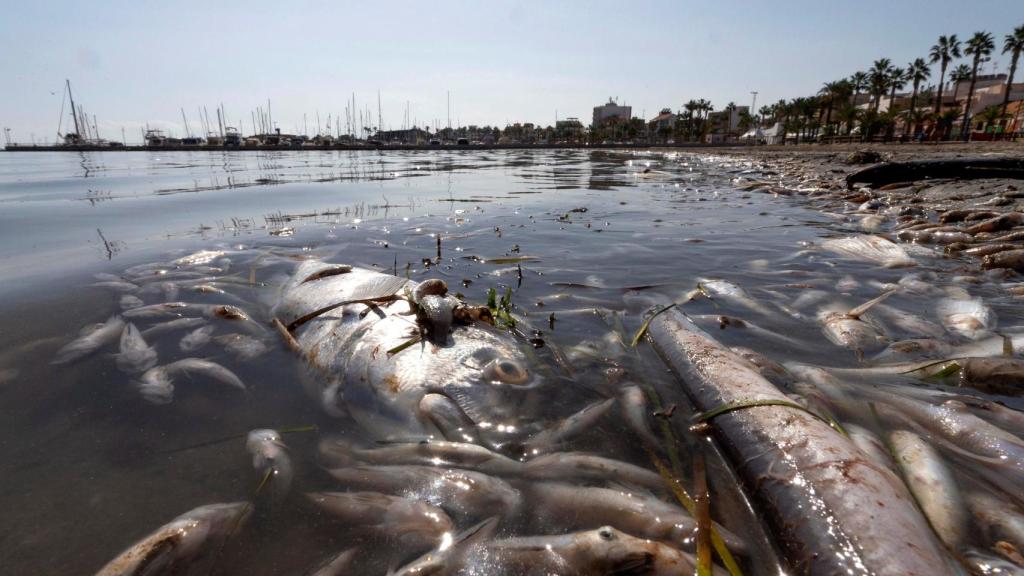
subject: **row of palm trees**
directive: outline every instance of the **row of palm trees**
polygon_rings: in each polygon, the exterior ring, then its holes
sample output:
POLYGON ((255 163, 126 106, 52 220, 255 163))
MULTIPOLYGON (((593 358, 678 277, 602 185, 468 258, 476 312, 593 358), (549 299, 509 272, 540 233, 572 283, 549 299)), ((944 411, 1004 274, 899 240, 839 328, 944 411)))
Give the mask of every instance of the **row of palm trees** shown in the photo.
MULTIPOLYGON (((816 96, 783 100, 758 110, 762 120, 781 121, 787 133, 795 132, 798 138, 816 137, 821 126, 829 134, 836 134, 842 125, 849 135, 858 121, 862 134, 870 138, 882 132, 892 136, 897 120, 903 119, 904 131, 915 135, 929 119, 939 134, 949 138, 956 118, 961 118, 961 112, 958 108, 942 111, 942 90, 949 69, 949 79, 954 85, 954 103, 959 99, 960 84, 970 81, 962 112, 960 138, 969 138, 971 107, 980 67, 995 50, 994 36, 987 32, 977 32, 963 43, 954 35, 940 36, 926 58, 916 58, 904 67, 896 67, 889 58, 877 59, 868 70, 856 72, 847 78, 825 83, 816 96), (894 107, 896 92, 909 86, 911 90, 910 105, 900 113, 894 107), (934 63, 939 65, 938 82, 934 90, 927 86, 934 63), (858 107, 861 94, 869 95, 867 108, 862 110, 858 107), (950 70, 949 66, 962 57, 970 58, 968 63, 960 63, 950 70), (882 98, 888 95, 888 110, 880 111, 882 98), (919 103, 933 100, 933 106, 920 107, 919 103)), ((983 117, 991 122, 1005 117, 1010 93, 1020 56, 1024 49, 1024 26, 1020 26, 1004 37, 1002 53, 1011 55, 1007 86, 1001 106, 997 109, 984 111, 983 117)))

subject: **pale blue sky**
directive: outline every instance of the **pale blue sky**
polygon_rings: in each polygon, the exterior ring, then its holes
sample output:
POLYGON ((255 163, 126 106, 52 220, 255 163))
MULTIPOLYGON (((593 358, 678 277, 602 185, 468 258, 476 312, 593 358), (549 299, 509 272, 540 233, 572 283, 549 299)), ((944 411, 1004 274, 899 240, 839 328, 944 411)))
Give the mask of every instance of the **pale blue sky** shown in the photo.
MULTIPOLYGON (((418 124, 446 123, 446 90, 452 94, 453 124, 500 124, 522 120, 550 124, 558 117, 577 116, 589 124, 592 107, 613 96, 651 117, 662 107, 676 108, 691 98, 708 98, 720 109, 730 100, 749 105, 752 90, 759 90, 758 105, 816 92, 823 83, 865 68, 877 57, 890 57, 898 65, 925 55, 939 34, 957 33, 963 39, 979 29, 994 32, 1000 49, 1003 36, 1024 22, 1024 0, 825 0, 734 1, 502 2, 423 1, 419 2, 157 2, 153 1, 75 2, 3 0, 0 24, 0 126, 11 128, 15 140, 52 139, 57 127, 64 78, 71 78, 76 100, 97 117, 102 136, 119 139, 122 126, 133 141, 145 123, 181 132, 181 106, 197 132, 197 107, 224 103, 230 121, 251 132, 250 111, 271 98, 274 118, 284 132, 301 129, 303 113, 341 116, 353 91, 359 105, 376 111, 377 89, 381 92, 385 127, 400 127, 407 100, 418 124)), ((993 61, 1005 72, 1010 58, 997 54, 993 61)))

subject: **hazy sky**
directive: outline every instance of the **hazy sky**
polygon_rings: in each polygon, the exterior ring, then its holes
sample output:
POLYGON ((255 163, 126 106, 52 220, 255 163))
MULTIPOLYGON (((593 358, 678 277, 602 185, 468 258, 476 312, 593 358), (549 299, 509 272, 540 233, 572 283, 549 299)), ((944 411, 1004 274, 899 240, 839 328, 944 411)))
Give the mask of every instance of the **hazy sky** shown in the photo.
MULTIPOLYGON (((305 111, 312 133, 316 114, 341 116, 354 91, 359 108, 371 107, 376 125, 378 88, 381 94, 385 127, 399 128, 407 105, 418 124, 447 123, 446 92, 451 90, 452 123, 485 125, 522 121, 552 124, 557 117, 576 116, 588 124, 593 107, 614 96, 650 119, 662 106, 676 109, 690 98, 707 98, 720 110, 729 100, 749 105, 752 90, 759 90, 758 105, 816 92, 823 82, 844 77, 883 56, 899 65, 925 55, 939 34, 957 33, 963 39, 979 29, 995 33, 1000 51, 1003 36, 1024 22, 1024 0, 814 0, 778 0, 770 2, 707 0, 585 2, 515 1, 323 2, 130 1, 68 2, 4 0, 0 26, 0 126, 9 127, 15 140, 52 139, 58 126, 64 78, 70 78, 76 100, 97 118, 102 136, 119 140, 122 126, 131 141, 140 139, 140 128, 147 123, 183 134, 180 108, 184 107, 194 132, 199 130, 197 108, 206 105, 212 117, 215 106, 223 101, 230 122, 251 132, 251 110, 271 99, 275 123, 285 132, 301 130, 305 111)), ((1004 72, 1010 57, 997 53, 994 62, 1004 72)))

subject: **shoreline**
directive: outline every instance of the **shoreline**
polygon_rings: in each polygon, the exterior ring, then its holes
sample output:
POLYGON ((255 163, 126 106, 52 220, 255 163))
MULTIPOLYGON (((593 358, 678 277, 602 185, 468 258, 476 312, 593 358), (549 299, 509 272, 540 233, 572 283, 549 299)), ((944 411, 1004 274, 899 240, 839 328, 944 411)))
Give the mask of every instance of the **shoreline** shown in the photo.
POLYGON ((1024 150, 1010 143, 985 143, 981 145, 964 144, 941 149, 923 149, 896 144, 883 146, 836 145, 802 150, 785 149, 731 150, 722 153, 749 158, 770 176, 737 184, 742 190, 794 197, 815 210, 848 225, 851 233, 883 237, 897 244, 916 244, 943 252, 947 258, 967 257, 972 272, 1007 277, 1024 271, 1024 180, 1008 178, 950 179, 925 179, 876 185, 857 184, 848 188, 846 176, 877 163, 849 163, 848 158, 856 152, 869 151, 879 154, 884 162, 1002 156, 1009 152, 1018 157, 1024 150))
POLYGON ((366 144, 294 147, 269 145, 230 147, 218 146, 166 146, 154 147, 142 145, 130 146, 78 146, 13 144, 5 147, 2 151, 11 152, 174 152, 182 151, 203 152, 288 151, 315 152, 320 151, 455 151, 478 150, 644 150, 695 150, 708 149, 763 153, 824 154, 840 151, 853 151, 866 148, 917 153, 971 150, 976 151, 1014 151, 1024 155, 1024 142, 1004 141, 969 142, 951 141, 918 143, 914 142, 819 144, 815 143, 758 145, 733 142, 708 143, 694 142, 663 144, 500 144, 485 145, 481 144, 439 146, 423 145, 372 145, 366 144))

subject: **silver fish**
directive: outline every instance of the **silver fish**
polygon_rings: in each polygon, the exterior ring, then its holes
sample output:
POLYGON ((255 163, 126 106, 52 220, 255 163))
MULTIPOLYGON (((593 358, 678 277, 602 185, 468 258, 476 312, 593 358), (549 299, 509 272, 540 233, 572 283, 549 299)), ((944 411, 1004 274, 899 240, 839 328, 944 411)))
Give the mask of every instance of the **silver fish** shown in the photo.
POLYGON ((144 338, 154 338, 165 333, 180 330, 184 330, 203 325, 208 321, 202 318, 179 318, 177 319, 168 321, 157 324, 143 331, 142 334, 144 338))
POLYGON ((996 326, 996 314, 980 298, 970 299, 959 299, 945 298, 939 300, 936 305, 937 311, 944 326, 951 332, 972 340, 976 340, 989 335, 996 326))
POLYGON ((773 314, 767 307, 753 299, 743 288, 729 281, 721 279, 698 278, 699 287, 701 288, 713 298, 722 300, 745 308, 759 314, 771 317, 773 314))
POLYGON ((94 353, 101 348, 115 341, 123 332, 125 325, 124 321, 118 316, 112 316, 104 323, 84 333, 78 338, 58 350, 56 357, 51 363, 56 364, 62 364, 81 359, 94 353))
POLYGON ((139 286, 133 283, 120 279, 122 280, 118 280, 97 282, 92 285, 94 286, 106 288, 119 292, 129 294, 135 293, 139 290, 139 286))
MULTIPOLYGON (((533 518, 544 525, 573 529, 590 529, 610 524, 621 530, 643 537, 665 542, 690 551, 695 549, 697 523, 683 508, 660 500, 648 494, 625 489, 605 488, 553 482, 537 482, 527 487, 533 518)), ((744 554, 748 548, 742 540, 720 527, 716 527, 730 550, 744 554)))
POLYGON ((122 310, 127 310, 140 307, 144 305, 144 303, 141 299, 136 296, 130 294, 126 294, 121 297, 120 302, 120 306, 122 310))
POLYGON ((193 571, 197 562, 212 557, 219 548, 219 543, 225 540, 246 521, 251 513, 251 505, 245 501, 226 504, 212 504, 199 507, 183 514, 155 531, 130 547, 102 568, 95 576, 136 576, 185 573, 193 571))
POLYGON ((372 449, 357 448, 344 438, 322 439, 319 448, 321 459, 329 466, 337 467, 348 466, 359 463, 377 465, 427 465, 443 467, 465 468, 487 474, 508 475, 518 475, 523 467, 521 463, 489 449, 475 444, 432 440, 419 442, 400 442, 372 449))
POLYGON ((307 494, 308 500, 347 526, 356 525, 396 540, 402 546, 421 550, 439 545, 446 534, 450 537, 453 526, 451 519, 442 509, 425 501, 383 494, 378 492, 318 492, 307 494))
POLYGON ((825 240, 821 243, 821 247, 826 250, 854 260, 863 261, 880 265, 890 268, 915 266, 917 264, 906 251, 898 245, 880 236, 870 235, 859 235, 849 237, 825 240))
POLYGON ((260 486, 269 486, 274 498, 281 498, 288 494, 293 478, 293 468, 286 447, 277 431, 270 429, 257 429, 250 432, 247 437, 246 448, 253 458, 253 466, 261 474, 260 486))
POLYGON ((608 525, 594 530, 560 535, 512 538, 492 541, 470 552, 465 563, 474 573, 516 576, 543 576, 556 573, 565 576, 610 575, 688 576, 694 574, 696 561, 691 556, 659 542, 637 538, 608 525))
POLYGON ((658 441, 651 429, 649 419, 649 413, 646 396, 640 386, 633 385, 624 387, 620 392, 623 418, 637 436, 651 447, 658 446, 658 441))
POLYGON ((196 329, 183 337, 179 344, 181 351, 190 352, 196 350, 204 346, 208 343, 215 328, 211 325, 207 325, 196 329))
MULTIPOLYGON (((726 444, 737 471, 770 524, 781 547, 794 564, 811 573, 875 573, 881 575, 933 575, 954 573, 950 562, 898 477, 865 457, 849 439, 818 418, 788 406, 761 406, 732 412, 712 420, 709 425, 726 444)), ((765 400, 791 402, 789 398, 738 357, 702 331, 681 312, 673 308, 653 318, 648 329, 656 350, 675 372, 699 411, 706 411, 734 403, 765 400)))
POLYGON ((665 480, 656 472, 630 463, 585 453, 573 452, 556 452, 538 456, 527 461, 522 468, 522 475, 527 478, 537 480, 569 480, 573 479, 620 483, 632 486, 637 486, 653 490, 664 490, 666 486, 665 480))
POLYGON ((986 538, 992 543, 1003 541, 1015 548, 1018 553, 1024 553, 1024 515, 1019 508, 1008 502, 1003 498, 997 498, 987 493, 973 492, 968 494, 966 498, 967 504, 978 525, 984 530, 986 538))
POLYGON ((158 404, 165 404, 170 402, 173 398, 174 387, 172 377, 175 373, 183 373, 191 375, 200 375, 220 382, 243 391, 247 390, 243 382, 232 372, 226 368, 211 361, 197 358, 187 358, 164 365, 151 368, 142 375, 138 384, 140 392, 148 401, 158 404))
POLYGON ((234 333, 217 336, 213 338, 216 343, 222 346, 240 360, 252 360, 261 356, 266 353, 268 349, 266 344, 262 341, 249 335, 234 333))
POLYGON ((520 492, 503 480, 474 471, 424 466, 398 465, 392 466, 363 466, 328 470, 331 475, 347 485, 411 497, 438 505, 459 517, 481 517, 491 515, 507 515, 517 510, 521 501, 520 492))
POLYGON ((523 453, 530 456, 538 454, 564 442, 591 426, 608 412, 615 403, 615 399, 612 398, 595 402, 585 407, 578 412, 546 428, 540 432, 532 436, 523 443, 523 453))
POLYGON ((968 523, 966 506, 952 473, 934 448, 918 435, 905 430, 896 430, 889 435, 895 458, 912 493, 935 531, 943 542, 953 550, 958 550, 965 540, 964 531, 968 523))
POLYGON ((421 341, 400 349, 419 333, 410 303, 401 296, 416 290, 416 282, 372 271, 310 260, 303 262, 285 288, 274 314, 285 325, 294 324, 293 335, 310 368, 304 375, 304 383, 330 414, 347 413, 377 439, 426 437, 436 432, 430 418, 424 418, 437 404, 420 404, 426 394, 442 394, 477 426, 477 434, 483 438, 492 437, 496 445, 523 431, 521 404, 529 400, 542 380, 527 369, 524 355, 508 334, 480 322, 455 326, 444 345, 421 341), (320 272, 336 269, 344 271, 324 276, 320 272), (375 303, 371 310, 366 302, 375 303))
POLYGON ((116 363, 121 370, 129 374, 140 374, 153 367, 157 361, 157 353, 155 349, 147 344, 134 324, 128 323, 121 334, 120 343, 120 352, 116 357, 116 363))

